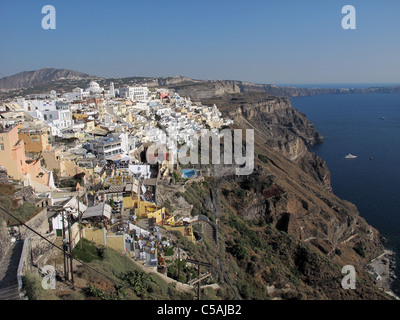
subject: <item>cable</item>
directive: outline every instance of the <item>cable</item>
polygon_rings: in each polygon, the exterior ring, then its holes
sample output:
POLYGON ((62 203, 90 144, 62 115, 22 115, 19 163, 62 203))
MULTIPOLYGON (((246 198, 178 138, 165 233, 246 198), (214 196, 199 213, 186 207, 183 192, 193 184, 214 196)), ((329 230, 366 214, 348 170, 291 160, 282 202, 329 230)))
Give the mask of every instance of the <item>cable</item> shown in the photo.
MULTIPOLYGON (((65 250, 53 243, 49 240, 37 232, 33 229, 28 226, 19 219, 0 206, 0 209, 13 218, 18 222, 43 239, 48 242, 55 247, 64 252, 66 252, 65 250)), ((69 254, 68 251, 67 253, 69 254)))
MULTIPOLYGON (((18 222, 40 237, 45 240, 53 246, 70 256, 70 258, 80 263, 84 266, 96 272, 101 275, 102 275, 113 282, 121 285, 125 287, 132 288, 131 286, 122 281, 111 278, 110 276, 105 274, 101 272, 95 268, 86 264, 86 263, 78 259, 73 257, 72 253, 69 252, 58 246, 46 238, 30 227, 28 226, 23 222, 12 214, 0 206, 0 209, 7 214, 13 218, 18 222)), ((148 293, 148 294, 153 297, 156 295, 148 293)))

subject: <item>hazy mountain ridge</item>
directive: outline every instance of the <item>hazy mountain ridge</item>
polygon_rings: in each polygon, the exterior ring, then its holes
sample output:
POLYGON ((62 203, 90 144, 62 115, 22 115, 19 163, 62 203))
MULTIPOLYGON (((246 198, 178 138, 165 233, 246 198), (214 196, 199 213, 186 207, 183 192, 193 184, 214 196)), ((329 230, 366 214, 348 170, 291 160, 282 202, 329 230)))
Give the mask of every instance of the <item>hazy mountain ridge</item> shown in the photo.
POLYGON ((26 88, 33 86, 43 85, 56 80, 65 79, 82 79, 95 77, 88 74, 82 73, 77 71, 65 69, 44 68, 39 70, 21 72, 17 74, 0 79, 0 90, 3 91, 14 90, 26 88))
POLYGON ((275 96, 287 97, 304 96, 310 96, 322 94, 350 94, 373 93, 400 93, 400 85, 386 86, 382 87, 358 88, 301 88, 285 86, 278 86, 271 84, 264 84, 235 80, 198 80, 183 76, 146 77, 142 76, 126 77, 114 77, 106 78, 66 69, 44 68, 43 69, 32 71, 26 71, 0 79, 0 92, 3 92, 1 98, 8 98, 13 96, 33 93, 37 93, 41 90, 43 85, 48 85, 50 89, 56 89, 60 91, 64 91, 71 90, 74 85, 82 85, 81 80, 88 79, 95 79, 102 86, 107 85, 111 82, 114 82, 116 87, 130 85, 145 85, 151 87, 163 87, 175 90, 183 96, 192 94, 192 98, 198 99, 214 97, 218 97, 222 93, 262 93, 275 96), (64 84, 59 82, 63 80, 70 80, 64 84), (26 88, 28 92, 24 92, 26 88))
POLYGON ((171 86, 171 88, 183 95, 188 95, 192 94, 194 98, 202 99, 201 98, 217 97, 222 93, 262 93, 275 96, 285 97, 308 96, 327 94, 351 94, 374 93, 400 93, 400 85, 396 86, 361 88, 363 89, 353 88, 302 88, 278 86, 271 84, 260 84, 235 80, 210 80, 206 81, 194 81, 189 84, 187 82, 171 86))

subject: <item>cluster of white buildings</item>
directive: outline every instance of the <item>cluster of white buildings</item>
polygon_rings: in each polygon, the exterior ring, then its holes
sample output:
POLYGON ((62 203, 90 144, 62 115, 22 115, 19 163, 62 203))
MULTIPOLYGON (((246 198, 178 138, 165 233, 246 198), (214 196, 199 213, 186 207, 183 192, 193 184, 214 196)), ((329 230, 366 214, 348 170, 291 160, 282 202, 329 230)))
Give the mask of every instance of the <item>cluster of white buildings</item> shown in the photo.
POLYGON ((18 98, 13 101, 13 106, 21 112, 25 112, 33 121, 42 121, 44 125, 48 127, 51 138, 76 138, 79 144, 75 148, 87 151, 79 153, 85 157, 94 157, 100 160, 115 160, 132 156, 137 149, 144 143, 158 142, 166 144, 168 148, 173 149, 177 146, 170 143, 172 138, 177 144, 190 144, 190 139, 204 129, 216 129, 232 124, 233 121, 224 119, 216 106, 205 106, 200 103, 194 103, 189 99, 180 96, 176 93, 171 93, 166 89, 156 89, 151 91, 148 87, 140 86, 126 86, 115 89, 112 81, 107 90, 95 81, 91 81, 85 89, 75 88, 70 92, 58 94, 54 90, 47 94, 33 95, 23 98, 18 98))

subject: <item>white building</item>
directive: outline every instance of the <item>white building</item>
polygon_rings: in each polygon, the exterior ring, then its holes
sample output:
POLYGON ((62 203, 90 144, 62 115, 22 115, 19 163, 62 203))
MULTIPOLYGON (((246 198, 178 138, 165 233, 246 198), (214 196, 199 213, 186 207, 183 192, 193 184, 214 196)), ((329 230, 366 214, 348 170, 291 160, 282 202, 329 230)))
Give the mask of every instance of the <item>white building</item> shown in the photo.
POLYGON ((93 81, 91 81, 88 86, 85 90, 85 92, 94 93, 92 94, 98 93, 102 93, 104 90, 104 88, 100 87, 100 86, 97 82, 93 81))
POLYGON ((41 111, 45 110, 46 109, 56 109, 56 100, 49 100, 51 99, 43 100, 27 100, 23 98, 18 98, 16 101, 17 104, 27 112, 31 112, 37 109, 41 111))
POLYGON ((72 126, 71 114, 69 109, 58 109, 54 110, 46 110, 42 111, 45 123, 60 130, 64 129, 69 128, 72 126))
POLYGON ((110 88, 108 92, 109 97, 110 97, 114 98, 115 96, 115 92, 114 83, 112 82, 110 82, 110 88))
POLYGON ((90 151, 94 153, 98 158, 102 160, 107 159, 111 159, 117 156, 127 155, 129 151, 129 142, 127 133, 120 133, 116 134, 111 134, 107 136, 102 138, 98 138, 92 141, 89 145, 90 151))
POLYGON ((68 100, 81 100, 86 97, 88 97, 90 92, 89 91, 85 91, 82 89, 78 87, 76 87, 70 92, 64 93, 62 97, 68 100))
POLYGON ((126 87, 119 88, 119 96, 122 98, 128 98, 134 101, 138 101, 147 100, 149 92, 148 87, 144 87, 140 86, 136 87, 128 87, 130 86, 126 87))
POLYGON ((35 110, 26 112, 29 114, 29 115, 36 119, 44 121, 44 116, 43 112, 42 112, 38 109, 35 110))

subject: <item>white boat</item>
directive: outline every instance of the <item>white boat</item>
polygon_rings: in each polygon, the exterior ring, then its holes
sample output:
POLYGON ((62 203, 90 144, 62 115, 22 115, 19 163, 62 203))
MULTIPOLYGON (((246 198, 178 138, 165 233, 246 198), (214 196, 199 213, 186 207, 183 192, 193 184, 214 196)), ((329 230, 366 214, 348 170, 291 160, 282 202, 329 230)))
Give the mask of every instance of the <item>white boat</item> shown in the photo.
POLYGON ((354 159, 358 157, 354 155, 353 155, 349 153, 349 154, 345 156, 345 159, 354 159))

